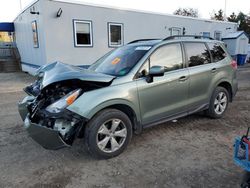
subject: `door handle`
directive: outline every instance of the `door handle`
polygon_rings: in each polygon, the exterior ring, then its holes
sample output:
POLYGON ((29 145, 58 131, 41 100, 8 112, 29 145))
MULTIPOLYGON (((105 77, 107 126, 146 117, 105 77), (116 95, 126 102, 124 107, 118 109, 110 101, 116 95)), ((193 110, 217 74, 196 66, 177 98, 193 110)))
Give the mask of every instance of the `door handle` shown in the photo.
POLYGON ((212 68, 211 71, 213 73, 214 73, 218 70, 216 68, 212 68))
POLYGON ((181 76, 179 79, 180 82, 183 82, 187 80, 189 78, 186 76, 181 76))

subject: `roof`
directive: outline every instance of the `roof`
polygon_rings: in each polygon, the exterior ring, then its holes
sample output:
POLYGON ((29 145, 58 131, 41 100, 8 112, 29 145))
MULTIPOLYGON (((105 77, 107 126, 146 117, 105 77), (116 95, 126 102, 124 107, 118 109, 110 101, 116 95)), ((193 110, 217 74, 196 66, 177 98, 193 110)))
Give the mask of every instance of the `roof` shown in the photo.
POLYGON ((10 22, 3 22, 1 23, 0 21, 0 31, 9 32, 14 32, 14 23, 10 22))
POLYGON ((127 44, 129 45, 136 46, 140 45, 145 46, 143 45, 148 45, 153 46, 160 43, 161 42, 163 41, 160 39, 155 39, 151 40, 153 39, 147 39, 149 40, 145 39, 140 40, 142 41, 138 40, 132 41, 127 44))
POLYGON ((248 37, 248 35, 243 31, 238 31, 236 32, 227 34, 226 36, 221 39, 236 39, 240 37, 240 36, 244 34, 248 37))
POLYGON ((130 8, 125 8, 116 6, 112 6, 100 4, 92 3, 76 0, 51 0, 49 1, 60 2, 74 4, 76 4, 90 6, 105 8, 111 9, 115 9, 127 11, 134 12, 150 14, 160 15, 165 16, 175 17, 179 18, 195 20, 209 22, 225 23, 235 25, 238 24, 234 22, 230 22, 215 20, 207 19, 191 17, 186 16, 176 15, 164 13, 157 12, 151 11, 141 10, 130 8))
POLYGON ((21 10, 17 15, 13 21, 14 23, 16 19, 24 12, 28 9, 39 1, 40 0, 34 0, 32 1, 21 10))
MULTIPOLYGON (((50 0, 48 1, 55 2, 60 2, 65 3, 82 5, 89 6, 104 8, 111 9, 122 10, 126 11, 142 13, 159 15, 173 17, 185 19, 203 21, 213 23, 225 23, 235 25, 238 23, 232 22, 221 21, 215 20, 207 19, 190 17, 177 15, 163 13, 150 11, 138 10, 139 9, 124 8, 115 6, 111 6, 100 4, 90 3, 77 0, 50 0)), ((34 0, 20 12, 17 17, 33 5, 40 0, 34 0)))

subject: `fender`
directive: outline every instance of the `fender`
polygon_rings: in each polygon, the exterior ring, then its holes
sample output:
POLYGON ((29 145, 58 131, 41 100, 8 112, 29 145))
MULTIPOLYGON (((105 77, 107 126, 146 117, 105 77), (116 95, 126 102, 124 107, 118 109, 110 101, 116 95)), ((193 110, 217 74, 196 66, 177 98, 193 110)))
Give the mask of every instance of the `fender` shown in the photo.
POLYGON ((134 112, 136 116, 138 122, 141 122, 138 96, 136 84, 135 82, 129 82, 131 83, 126 83, 126 86, 123 84, 111 86, 94 90, 83 93, 73 104, 67 107, 67 109, 85 118, 90 119, 98 112, 103 109, 113 105, 125 105, 131 108, 134 112), (126 87, 129 89, 124 89, 124 87, 126 87))
POLYGON ((217 87, 222 83, 224 82, 228 83, 231 87, 232 90, 232 86, 231 83, 228 78, 221 78, 221 79, 216 82, 216 83, 212 85, 214 87, 210 90, 210 92, 211 90, 210 95, 209 101, 210 100, 215 89, 217 87))

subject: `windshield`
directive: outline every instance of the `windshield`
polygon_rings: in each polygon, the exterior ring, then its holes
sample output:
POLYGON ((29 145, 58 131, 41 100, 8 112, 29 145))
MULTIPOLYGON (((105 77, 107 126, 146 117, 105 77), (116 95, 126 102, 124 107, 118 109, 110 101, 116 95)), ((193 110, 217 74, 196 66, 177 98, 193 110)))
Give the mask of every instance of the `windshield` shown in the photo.
POLYGON ((139 46, 124 46, 112 51, 108 53, 98 60, 92 65, 88 68, 97 72, 111 75, 116 76, 123 76, 127 74, 137 63, 150 49, 153 46, 146 45, 148 46, 143 45, 139 46))

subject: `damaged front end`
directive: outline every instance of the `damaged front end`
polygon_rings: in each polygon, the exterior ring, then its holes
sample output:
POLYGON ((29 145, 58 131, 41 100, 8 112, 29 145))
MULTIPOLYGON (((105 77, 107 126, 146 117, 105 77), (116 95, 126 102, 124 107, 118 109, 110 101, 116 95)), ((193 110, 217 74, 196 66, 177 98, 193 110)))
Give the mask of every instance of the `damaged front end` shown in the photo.
POLYGON ((76 137, 82 137, 83 127, 87 120, 87 119, 67 109, 73 102, 85 92, 104 87, 109 86, 112 82, 114 78, 113 76, 105 75, 88 70, 57 62, 45 66, 37 71, 37 80, 32 84, 23 89, 29 95, 23 99, 18 105, 20 115, 24 122, 25 127, 32 138, 46 149, 58 149, 62 147, 71 145, 76 137))
MULTIPOLYGON (((46 149, 58 149, 72 144, 76 135, 85 122, 84 118, 67 110, 66 107, 73 103, 76 98, 82 94, 82 89, 75 89, 60 86, 60 84, 56 84, 54 89, 50 88, 41 91, 41 93, 36 96, 30 95, 24 98, 22 102, 19 103, 18 107, 20 115, 24 122, 24 126, 32 138, 46 149)), ((26 88, 25 91, 26 91, 32 88, 26 88)), ((26 92, 29 94, 31 92, 26 92)))

